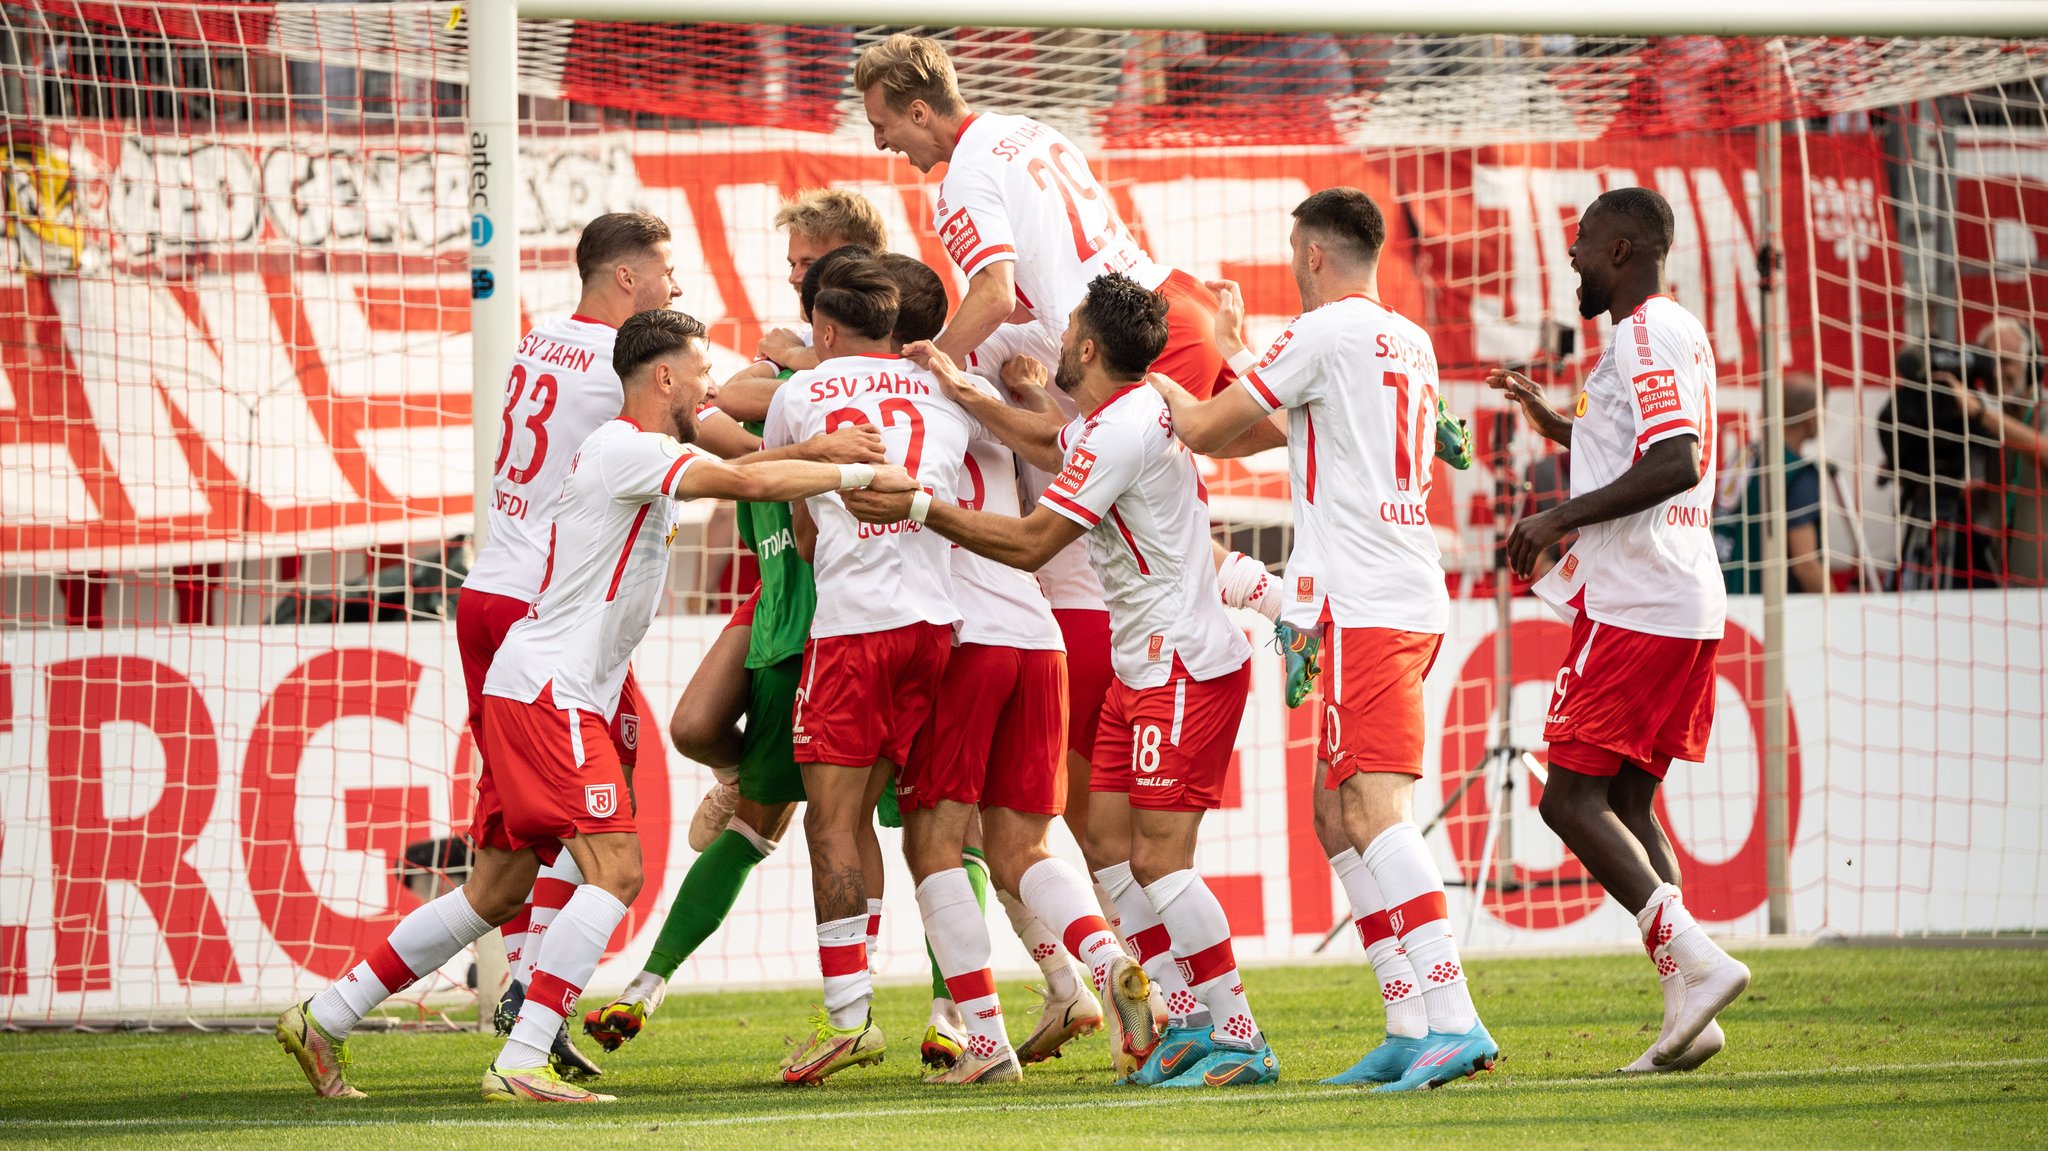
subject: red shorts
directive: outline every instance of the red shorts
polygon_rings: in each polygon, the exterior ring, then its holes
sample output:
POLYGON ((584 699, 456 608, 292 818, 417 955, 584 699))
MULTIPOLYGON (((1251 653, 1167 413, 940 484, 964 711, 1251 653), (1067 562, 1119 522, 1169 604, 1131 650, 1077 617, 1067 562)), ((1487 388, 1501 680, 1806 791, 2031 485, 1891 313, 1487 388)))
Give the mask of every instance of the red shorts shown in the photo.
POLYGON ((933 808, 943 800, 1052 816, 1063 812, 1066 792, 1064 763, 1067 679, 1065 654, 1059 651, 963 644, 953 649, 931 714, 897 776, 898 809, 906 812, 933 808))
POLYGON ((1326 624, 1318 740, 1319 756, 1330 765, 1325 786, 1333 790, 1351 775, 1372 772, 1397 773, 1421 777, 1425 739, 1423 684, 1442 645, 1442 635, 1385 628, 1345 628, 1326 624))
POLYGON ((1550 765, 1593 776, 1614 776, 1625 761, 1662 780, 1672 759, 1703 762, 1715 707, 1719 641, 1658 636, 1591 621, 1582 610, 1573 624, 1570 648, 1556 681, 1544 731, 1550 765))
POLYGON ((1117 680, 1108 693, 1091 768, 1090 791, 1128 793, 1133 808, 1172 811, 1202 811, 1218 809, 1250 687, 1250 660, 1234 671, 1207 681, 1191 680, 1176 658, 1173 679, 1158 687, 1134 689, 1117 680))
POLYGON ((1220 302, 1202 283, 1186 273, 1174 269, 1158 291, 1168 302, 1168 339, 1164 350, 1150 369, 1168 376, 1198 398, 1206 398, 1236 379, 1214 344, 1215 317, 1220 302))
POLYGON ((736 607, 722 630, 730 630, 737 627, 751 627, 753 622, 761 592, 761 588, 757 585, 751 594, 736 607))
POLYGON ((1104 701, 1115 679, 1111 658, 1109 614, 1106 610, 1076 609, 1054 609, 1053 614, 1062 634, 1067 658, 1067 747, 1087 758, 1092 758, 1104 701))
POLYGON ((632 803, 622 766, 601 714, 556 706, 550 685, 532 704, 490 695, 484 698, 484 728, 487 750, 470 835, 476 845, 509 850, 533 849, 546 863, 554 860, 561 840, 584 834, 636 832, 632 803))
MULTIPOLYGON (((488 764, 490 754, 482 728, 484 701, 483 689, 491 663, 513 625, 528 614, 530 603, 513 597, 477 590, 465 590, 458 599, 457 637, 468 705, 467 721, 474 745, 488 764)), ((629 768, 636 764, 639 721, 636 704, 639 695, 636 680, 629 665, 618 708, 609 729, 618 759, 629 768)))
POLYGON ((866 768, 883 759, 900 766, 909 758, 915 738, 933 708, 951 651, 951 628, 945 625, 918 623, 876 633, 815 638, 806 643, 802 678, 792 716, 793 759, 798 764, 824 764, 866 768))

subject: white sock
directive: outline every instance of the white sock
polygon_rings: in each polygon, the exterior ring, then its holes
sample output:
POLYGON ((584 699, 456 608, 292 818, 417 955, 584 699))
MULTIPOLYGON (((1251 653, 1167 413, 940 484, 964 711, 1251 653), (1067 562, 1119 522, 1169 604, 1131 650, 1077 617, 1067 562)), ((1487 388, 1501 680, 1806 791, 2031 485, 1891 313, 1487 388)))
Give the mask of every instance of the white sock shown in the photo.
POLYGON ((1048 998, 1063 999, 1073 996, 1079 987, 1072 960, 1042 918, 1024 902, 999 889, 997 896, 1018 937, 1028 950, 1046 982, 1048 998))
POLYGON ((531 911, 527 938, 519 966, 511 972, 514 979, 529 986, 548 930, 583 881, 583 877, 570 852, 564 847, 559 852, 554 862, 543 866, 538 873, 529 900, 531 911))
POLYGON ((337 1042, 345 1039, 361 1018, 393 993, 411 984, 417 977, 438 969, 459 951, 489 933, 490 925, 471 908, 461 887, 417 908, 404 917, 382 944, 340 980, 312 998, 309 1009, 315 1022, 337 1042))
POLYGON ((1636 915, 1638 924, 1646 945, 1662 976, 1668 968, 1675 968, 1691 985, 1725 961, 1727 956, 1706 934, 1683 906, 1680 890, 1671 884, 1661 884, 1652 893, 1644 909, 1636 915))
MULTIPOLYGON (((1098 913, 1099 902, 1090 899, 1091 884, 1064 860, 1048 858, 1028 868, 1018 883, 1024 903, 1038 914, 1050 934, 1055 932, 1065 952, 1087 969, 1098 997, 1108 996, 1107 979, 1111 961, 1119 954, 1130 954, 1119 940, 1112 925, 1098 913)), ((1098 899, 1107 892, 1101 884, 1091 885, 1098 899)), ((1128 864, 1123 864, 1120 873, 1128 882, 1128 864)))
POLYGON ((495 1065, 504 1070, 546 1066, 548 1053, 601 959, 609 939, 627 913, 626 905, 612 894, 592 884, 581 884, 556 917, 528 986, 526 999, 514 1028, 495 1065))
POLYGON ((964 867, 935 872, 917 886, 916 895, 927 941, 968 1034, 968 1052, 979 1058, 991 1058, 1009 1046, 990 963, 992 951, 985 920, 964 867))
POLYGON ((1393 931, 1377 881, 1356 850, 1348 848, 1329 859, 1351 903, 1354 922, 1381 990, 1386 1034, 1419 1039, 1428 1033, 1427 1014, 1419 983, 1412 966, 1393 931))
POLYGON ((1218 568, 1218 582, 1221 599, 1225 606, 1235 608, 1248 607, 1261 613, 1277 624, 1281 609, 1281 597, 1275 593, 1278 585, 1264 565, 1243 553, 1230 552, 1218 568))
POLYGON ((868 959, 871 969, 878 956, 879 934, 883 909, 883 899, 872 898, 867 901, 867 914, 864 926, 868 959))
POLYGON ((531 891, 527 901, 513 919, 499 928, 504 946, 508 974, 515 978, 522 967, 524 946, 532 912, 531 891))
POLYGON ((1192 991, 1208 1010, 1214 1022, 1213 1040, 1220 1045, 1256 1048, 1259 1035, 1234 958, 1226 916, 1220 904, 1198 874, 1191 869, 1174 872, 1145 887, 1145 894, 1173 938, 1176 958, 1186 971, 1192 991))
POLYGON ((1379 834, 1363 853, 1388 907, 1389 921, 1421 982, 1430 1031, 1463 1035, 1477 1025, 1476 1009, 1470 997, 1448 915, 1441 874, 1416 825, 1404 821, 1379 834))
POLYGON ((866 926, 871 917, 858 915, 818 924, 816 929, 824 987, 824 1005, 832 1025, 842 1029, 857 1026, 866 1018, 872 997, 872 977, 869 965, 866 926))
POLYGON ((1167 1006, 1169 1027, 1197 1028, 1211 1025, 1210 1014, 1192 990, 1177 961, 1173 938, 1141 887, 1136 884, 1127 861, 1096 871, 1096 878, 1115 903, 1128 950, 1160 992, 1167 1006))

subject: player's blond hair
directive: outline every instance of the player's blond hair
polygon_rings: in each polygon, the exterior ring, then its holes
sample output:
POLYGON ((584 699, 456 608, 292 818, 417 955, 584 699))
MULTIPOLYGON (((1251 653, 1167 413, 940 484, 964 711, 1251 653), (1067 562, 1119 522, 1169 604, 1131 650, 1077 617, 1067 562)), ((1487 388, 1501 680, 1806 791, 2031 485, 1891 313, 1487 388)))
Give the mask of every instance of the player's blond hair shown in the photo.
POLYGON ((937 41, 900 32, 864 50, 855 62, 853 77, 854 88, 863 94, 880 85, 887 105, 896 112, 906 111, 914 101, 923 100, 938 116, 956 116, 966 109, 957 86, 954 69, 944 47, 937 41))
POLYGON ((781 205, 774 219, 774 225, 814 241, 837 240, 879 252, 888 249, 886 226, 878 210, 867 198, 856 192, 829 188, 815 188, 802 191, 781 205))

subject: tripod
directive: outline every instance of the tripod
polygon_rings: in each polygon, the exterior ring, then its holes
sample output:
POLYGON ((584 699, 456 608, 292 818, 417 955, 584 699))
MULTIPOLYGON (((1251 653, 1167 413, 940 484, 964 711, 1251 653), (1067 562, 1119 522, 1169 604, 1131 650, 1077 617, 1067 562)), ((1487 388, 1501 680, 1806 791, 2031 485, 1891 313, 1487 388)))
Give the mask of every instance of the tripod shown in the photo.
MULTIPOLYGON (((1475 892, 1465 934, 1472 933, 1489 888, 1497 895, 1521 889, 1514 878, 1514 804, 1520 776, 1524 772, 1540 786, 1547 783, 1547 772, 1528 750, 1514 744, 1512 724, 1512 577, 1506 561, 1506 542, 1516 504, 1530 485, 1514 480, 1514 471, 1504 440, 1494 458, 1494 597, 1496 612, 1494 639, 1496 697, 1493 741, 1477 764, 1473 764, 1421 832, 1425 838, 1456 809, 1469 790, 1484 781, 1488 813, 1478 873, 1472 881, 1446 879, 1446 887, 1470 886, 1475 892), (1498 875, 1493 874, 1497 851, 1500 864, 1498 875)), ((1314 950, 1320 954, 1345 927, 1347 919, 1340 918, 1314 950)))

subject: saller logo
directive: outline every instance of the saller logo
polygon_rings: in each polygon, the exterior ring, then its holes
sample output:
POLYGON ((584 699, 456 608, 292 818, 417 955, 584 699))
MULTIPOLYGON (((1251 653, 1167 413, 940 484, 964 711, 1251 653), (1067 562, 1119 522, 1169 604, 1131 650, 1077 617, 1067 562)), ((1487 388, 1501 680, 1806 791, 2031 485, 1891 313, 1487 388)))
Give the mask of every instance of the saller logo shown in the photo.
POLYGON ((1664 370, 1644 373, 1633 378, 1633 390, 1641 415, 1647 419, 1681 410, 1674 371, 1664 370))
POLYGON ((605 818, 614 813, 616 797, 614 785, 609 783, 588 785, 585 788, 586 810, 592 817, 605 818))
POLYGON ((958 264, 964 267, 968 261, 982 246, 976 225, 964 207, 944 220, 939 227, 939 234, 951 258, 958 264))
POLYGON ((1058 489, 1072 495, 1079 494, 1097 458, 1095 454, 1085 449, 1076 448, 1069 456, 1065 465, 1055 481, 1054 486, 1058 489))
POLYGON ((1283 331, 1282 335, 1272 344, 1264 355, 1255 366, 1255 370, 1266 368, 1276 361, 1278 357, 1291 340, 1294 334, 1291 328, 1283 331))

